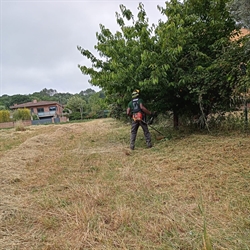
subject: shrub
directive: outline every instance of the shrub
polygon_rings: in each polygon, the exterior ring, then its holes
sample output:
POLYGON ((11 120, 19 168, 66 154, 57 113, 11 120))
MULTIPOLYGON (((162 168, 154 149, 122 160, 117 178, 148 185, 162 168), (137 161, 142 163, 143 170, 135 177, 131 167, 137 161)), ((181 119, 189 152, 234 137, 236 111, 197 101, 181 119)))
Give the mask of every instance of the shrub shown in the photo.
POLYGON ((69 119, 72 120, 80 120, 81 119, 81 115, 80 112, 71 112, 73 113, 69 114, 69 119))
POLYGON ((7 122, 11 121, 10 116, 10 112, 7 110, 0 110, 0 122, 7 122))
POLYGON ((15 121, 22 120, 29 120, 31 119, 30 110, 26 108, 22 109, 19 109, 15 110, 13 114, 13 118, 15 121))
POLYGON ((37 114, 32 114, 32 119, 35 120, 39 120, 39 118, 37 114))

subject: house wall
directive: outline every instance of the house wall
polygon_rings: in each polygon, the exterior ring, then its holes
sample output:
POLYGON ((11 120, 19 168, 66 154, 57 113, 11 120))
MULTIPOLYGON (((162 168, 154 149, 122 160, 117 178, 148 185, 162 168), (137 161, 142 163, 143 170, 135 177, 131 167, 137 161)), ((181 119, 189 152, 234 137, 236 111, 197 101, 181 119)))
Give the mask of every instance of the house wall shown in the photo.
POLYGON ((39 108, 43 108, 44 109, 44 113, 52 112, 50 110, 50 107, 55 106, 56 106, 57 110, 56 108, 56 113, 59 117, 62 113, 62 111, 63 111, 61 106, 56 104, 54 105, 48 105, 37 107, 30 107, 29 109, 33 111, 32 113, 37 114, 38 114, 38 110, 39 108))
POLYGON ((59 120, 60 118, 60 122, 69 122, 69 118, 65 117, 60 117, 59 120))
MULTIPOLYGON (((57 114, 61 115, 63 112, 63 107, 59 105, 57 105, 57 114)), ((65 118, 65 117, 64 116, 64 118, 65 118)))

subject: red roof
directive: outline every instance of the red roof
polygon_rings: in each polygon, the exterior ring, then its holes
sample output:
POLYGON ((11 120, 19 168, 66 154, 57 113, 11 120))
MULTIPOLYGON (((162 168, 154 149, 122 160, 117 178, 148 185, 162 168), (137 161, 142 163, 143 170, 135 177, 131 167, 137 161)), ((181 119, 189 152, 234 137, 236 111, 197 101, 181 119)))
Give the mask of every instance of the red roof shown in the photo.
POLYGON ((36 101, 34 100, 33 102, 29 102, 20 104, 16 104, 12 106, 10 106, 11 109, 24 108, 34 107, 43 106, 54 105, 58 105, 63 106, 56 101, 36 101))
POLYGON ((245 28, 241 28, 240 31, 239 35, 234 36, 231 40, 238 40, 238 39, 250 34, 250 30, 249 30, 245 28))

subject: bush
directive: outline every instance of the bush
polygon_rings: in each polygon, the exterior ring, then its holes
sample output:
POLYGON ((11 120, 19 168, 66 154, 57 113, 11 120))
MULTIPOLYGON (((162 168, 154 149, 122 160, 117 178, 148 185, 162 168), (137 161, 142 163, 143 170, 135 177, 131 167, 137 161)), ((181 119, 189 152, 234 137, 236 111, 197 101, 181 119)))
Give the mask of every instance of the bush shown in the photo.
POLYGON ((26 108, 22 109, 19 109, 15 110, 13 114, 13 118, 15 121, 22 120, 31 120, 30 110, 26 108))
POLYGON ((3 122, 7 122, 11 121, 10 114, 11 113, 7 110, 0 110, 0 122, 2 123, 3 122))
POLYGON ((32 114, 32 119, 35 120, 39 120, 39 118, 37 114, 32 114))
POLYGON ((80 120, 81 119, 81 115, 80 112, 71 112, 73 113, 69 114, 69 120, 80 120))

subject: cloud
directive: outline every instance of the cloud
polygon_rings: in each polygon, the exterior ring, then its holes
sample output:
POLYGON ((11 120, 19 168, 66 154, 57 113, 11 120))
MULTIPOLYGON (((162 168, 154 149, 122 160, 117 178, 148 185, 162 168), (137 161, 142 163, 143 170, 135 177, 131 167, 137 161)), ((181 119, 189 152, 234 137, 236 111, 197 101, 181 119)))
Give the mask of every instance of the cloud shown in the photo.
MULTIPOLYGON (((122 3, 136 15, 139 1, 67 1, 45 0, 21 1, 2 0, 1 5, 1 70, 0 95, 28 94, 39 91, 45 88, 51 89, 55 89, 59 92, 77 93, 88 88, 99 90, 99 88, 92 86, 88 83, 89 77, 83 75, 78 68, 78 64, 90 66, 90 62, 83 57, 77 49, 78 45, 95 53, 94 47, 96 43, 96 32, 100 31, 99 25, 102 24, 113 32, 119 29, 116 23, 115 12, 120 12, 119 5, 122 3)), ((154 21, 159 20, 161 16, 156 7, 157 5, 164 6, 164 1, 143 1, 145 8, 150 20, 150 15, 154 21)))

